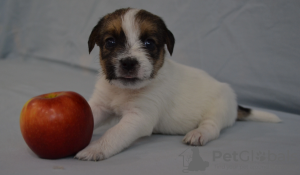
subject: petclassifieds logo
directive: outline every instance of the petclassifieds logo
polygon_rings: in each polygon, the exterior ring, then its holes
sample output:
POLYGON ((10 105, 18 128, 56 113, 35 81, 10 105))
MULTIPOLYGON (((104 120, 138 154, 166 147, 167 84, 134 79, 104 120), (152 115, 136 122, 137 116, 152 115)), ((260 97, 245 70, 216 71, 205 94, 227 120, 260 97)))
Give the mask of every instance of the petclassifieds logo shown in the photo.
POLYGON ((289 151, 283 152, 275 152, 270 150, 264 151, 244 150, 242 151, 225 152, 219 151, 213 151, 213 162, 216 162, 220 160, 227 162, 253 162, 257 161, 262 162, 266 162, 285 161, 292 161, 296 160, 296 158, 295 154, 291 154, 289 151))
POLYGON ((182 152, 179 156, 182 156, 183 163, 183 167, 185 167, 182 172, 186 173, 190 171, 205 171, 205 169, 209 166, 209 162, 208 161, 204 161, 201 157, 199 153, 199 148, 197 147, 191 147, 193 148, 189 148, 182 152))
POLYGON ((179 154, 180 157, 182 157, 182 168, 183 166, 182 172, 186 173, 190 172, 201 171, 205 171, 215 168, 224 170, 253 169, 272 169, 281 168, 277 165, 284 162, 287 163, 292 162, 297 162, 299 156, 289 151, 261 150, 242 150, 238 151, 238 150, 233 151, 217 150, 211 151, 208 155, 206 151, 205 157, 200 153, 201 147, 192 147, 188 148, 179 154))

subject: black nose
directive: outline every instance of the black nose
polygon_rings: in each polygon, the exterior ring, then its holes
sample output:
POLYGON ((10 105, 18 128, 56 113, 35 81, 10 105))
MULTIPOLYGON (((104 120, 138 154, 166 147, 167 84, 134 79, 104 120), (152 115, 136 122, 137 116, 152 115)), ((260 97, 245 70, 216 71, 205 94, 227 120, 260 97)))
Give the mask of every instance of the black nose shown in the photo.
POLYGON ((131 58, 128 58, 120 60, 121 65, 123 69, 128 71, 133 70, 135 69, 137 64, 138 64, 138 61, 135 59, 131 58))

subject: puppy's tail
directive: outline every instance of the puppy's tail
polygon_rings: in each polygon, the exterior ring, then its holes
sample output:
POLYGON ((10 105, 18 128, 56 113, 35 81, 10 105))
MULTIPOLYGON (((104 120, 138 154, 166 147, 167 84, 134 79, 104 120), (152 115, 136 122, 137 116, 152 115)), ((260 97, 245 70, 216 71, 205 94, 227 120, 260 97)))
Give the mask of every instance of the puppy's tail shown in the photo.
POLYGON ((241 121, 252 121, 267 122, 271 122, 276 123, 281 122, 281 121, 278 116, 274 115, 274 114, 262 111, 257 110, 253 110, 249 108, 241 107, 243 106, 238 106, 238 115, 236 120, 241 121))

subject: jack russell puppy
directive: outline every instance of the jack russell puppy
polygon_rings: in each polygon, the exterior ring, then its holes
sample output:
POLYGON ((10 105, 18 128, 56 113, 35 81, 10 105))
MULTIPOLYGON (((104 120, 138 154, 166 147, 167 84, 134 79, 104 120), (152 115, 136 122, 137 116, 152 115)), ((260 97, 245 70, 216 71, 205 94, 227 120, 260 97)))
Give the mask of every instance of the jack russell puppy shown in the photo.
POLYGON ((93 142, 74 157, 81 160, 92 160, 96 161, 108 158, 120 152, 139 138, 149 136, 153 133, 184 135, 183 143, 195 146, 201 146, 214 139, 218 138, 221 130, 234 124, 236 120, 248 120, 270 122, 281 122, 278 117, 270 113, 249 109, 237 105, 235 93, 228 84, 219 82, 210 76, 204 71, 177 63, 165 57, 165 44, 171 56, 175 42, 174 36, 168 29, 161 18, 144 10, 128 8, 118 10, 103 17, 93 29, 88 40, 89 53, 91 52, 96 44, 100 47, 100 61, 102 72, 95 86, 94 92, 89 101, 94 117, 94 129, 112 120, 118 120, 117 124, 106 131, 100 139, 93 142))

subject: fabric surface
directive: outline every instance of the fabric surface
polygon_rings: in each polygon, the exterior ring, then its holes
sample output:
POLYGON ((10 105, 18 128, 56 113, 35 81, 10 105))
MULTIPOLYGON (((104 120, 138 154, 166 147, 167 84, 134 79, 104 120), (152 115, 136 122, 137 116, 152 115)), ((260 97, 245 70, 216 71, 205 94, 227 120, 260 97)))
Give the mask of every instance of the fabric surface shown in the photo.
MULTIPOLYGON (((187 173, 195 174, 299 174, 300 152, 299 124, 300 104, 300 72, 298 68, 300 64, 300 0, 209 0, 187 0, 183 1, 163 0, 148 1, 144 0, 55 0, 51 1, 29 0, 1 0, 0 6, 0 174, 115 174, 182 174, 187 173), (171 59, 184 64, 204 70, 217 79, 230 84, 237 93, 239 104, 270 110, 279 116, 284 122, 279 124, 248 122, 238 122, 233 127, 223 130, 220 138, 198 148, 202 161, 198 160, 199 166, 205 166, 205 160, 209 164, 204 171, 190 171, 188 165, 194 152, 190 147, 181 143, 183 136, 174 136, 156 135, 138 140, 132 146, 121 153, 107 160, 99 162, 84 162, 68 158, 57 160, 48 160, 40 159, 28 148, 21 135, 19 125, 19 116, 24 103, 33 96, 56 91, 75 91, 88 99, 92 93, 100 66, 98 58, 99 50, 97 46, 89 55, 87 43, 91 31, 101 17, 117 9, 128 7, 144 9, 163 18, 176 40, 174 51, 171 59)), ((100 128, 94 132, 93 140, 100 138, 107 128, 100 128)))
MULTIPOLYGON (((65 90, 70 90, 78 92, 88 99, 92 93, 97 73, 86 70, 82 70, 72 66, 61 65, 56 63, 34 59, 15 58, 15 59, 0 60, 0 112, 0 174, 6 175, 17 174, 29 175, 68 174, 76 175, 89 174, 122 174, 126 175, 139 174, 187 174, 183 172, 191 174, 270 174, 274 175, 279 174, 299 174, 300 152, 299 126, 300 120, 300 116, 276 111, 272 111, 282 119, 283 123, 274 124, 270 123, 246 122, 237 122, 233 127, 223 130, 219 138, 202 147, 193 147, 199 149, 199 154, 203 160, 209 163, 209 166, 203 170, 193 171, 187 171, 189 162, 192 155, 192 147, 182 144, 183 136, 173 135, 155 135, 140 139, 127 149, 120 153, 106 160, 98 162, 84 161, 75 160, 71 157, 57 160, 48 160, 38 158, 29 148, 23 139, 20 131, 19 122, 20 111, 27 100, 34 96, 44 93, 65 90), (223 157, 226 153, 231 155, 235 152, 238 154, 235 161, 233 157, 228 159, 223 157), (223 156, 219 158, 221 152, 223 156)), ((95 130, 92 140, 98 139, 102 136, 108 127, 106 127, 95 130)), ((196 166, 202 167, 201 161, 196 161, 196 166)))

